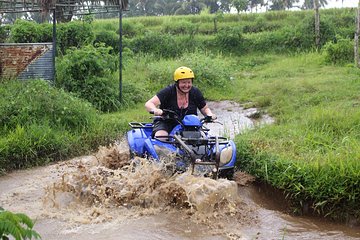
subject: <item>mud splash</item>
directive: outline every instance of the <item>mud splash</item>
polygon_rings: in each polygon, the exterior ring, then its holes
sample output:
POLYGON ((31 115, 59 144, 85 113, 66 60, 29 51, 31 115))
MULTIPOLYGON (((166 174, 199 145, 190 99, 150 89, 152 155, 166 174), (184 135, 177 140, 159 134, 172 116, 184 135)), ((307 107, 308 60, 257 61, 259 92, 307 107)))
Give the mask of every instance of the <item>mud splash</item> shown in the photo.
POLYGON ((226 222, 229 217, 238 219, 240 224, 244 224, 255 220, 251 208, 244 204, 238 194, 237 183, 223 179, 215 180, 209 178, 193 176, 188 172, 181 174, 170 175, 167 171, 166 164, 152 164, 148 160, 139 158, 130 164, 128 160, 128 151, 120 151, 117 145, 107 148, 102 147, 92 160, 80 161, 73 166, 76 170, 62 174, 60 182, 55 182, 46 188, 44 203, 47 208, 52 209, 80 212, 84 213, 74 219, 70 214, 52 215, 65 220, 82 223, 97 223, 111 220, 120 215, 128 217, 142 216, 174 211, 181 211, 181 215, 187 216, 188 220, 197 223, 206 223, 207 227, 213 228, 219 221, 226 222))

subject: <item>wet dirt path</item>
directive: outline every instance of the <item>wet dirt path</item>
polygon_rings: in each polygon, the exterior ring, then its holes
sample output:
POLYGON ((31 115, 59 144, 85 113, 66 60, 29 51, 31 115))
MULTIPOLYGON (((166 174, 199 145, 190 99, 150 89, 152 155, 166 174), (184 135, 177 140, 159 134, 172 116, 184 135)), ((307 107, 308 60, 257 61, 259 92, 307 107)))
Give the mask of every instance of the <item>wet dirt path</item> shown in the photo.
MULTIPOLYGON (((41 235, 43 239, 71 239, 75 240, 100 239, 204 239, 360 239, 360 229, 310 218, 290 216, 281 211, 283 205, 276 196, 266 195, 262 188, 251 182, 251 176, 239 173, 236 177, 236 181, 205 179, 184 174, 173 177, 168 176, 160 169, 145 163, 133 168, 123 164, 128 156, 126 146, 122 142, 111 147, 101 148, 93 155, 80 157, 48 166, 14 172, 0 178, 0 206, 11 211, 25 213, 36 220, 35 228, 41 235), (121 166, 121 170, 113 170, 121 166)), ((217 127, 209 126, 213 132, 223 134, 228 130, 230 138, 247 127, 252 127, 256 124, 269 123, 271 118, 258 119, 256 123, 247 117, 256 113, 256 109, 245 110, 232 102, 208 103, 224 126, 216 123, 217 127)))

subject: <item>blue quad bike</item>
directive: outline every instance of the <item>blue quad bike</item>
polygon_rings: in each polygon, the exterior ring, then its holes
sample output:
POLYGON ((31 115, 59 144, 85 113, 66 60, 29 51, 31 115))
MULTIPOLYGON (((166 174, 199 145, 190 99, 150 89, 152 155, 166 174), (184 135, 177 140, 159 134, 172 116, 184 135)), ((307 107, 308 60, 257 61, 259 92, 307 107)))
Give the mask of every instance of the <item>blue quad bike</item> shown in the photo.
POLYGON ((233 179, 235 165, 236 163, 236 147, 234 142, 223 137, 209 135, 209 129, 204 126, 205 123, 218 122, 212 120, 210 116, 200 119, 195 115, 187 115, 181 120, 175 111, 163 109, 163 115, 159 118, 178 121, 178 123, 167 137, 152 137, 153 123, 135 122, 128 123, 132 129, 127 132, 127 137, 130 153, 132 159, 137 156, 146 158, 154 162, 160 162, 162 158, 171 156, 171 162, 173 160, 174 172, 183 172, 190 169, 193 175, 195 169, 204 169, 204 175, 215 179, 222 178, 233 179))

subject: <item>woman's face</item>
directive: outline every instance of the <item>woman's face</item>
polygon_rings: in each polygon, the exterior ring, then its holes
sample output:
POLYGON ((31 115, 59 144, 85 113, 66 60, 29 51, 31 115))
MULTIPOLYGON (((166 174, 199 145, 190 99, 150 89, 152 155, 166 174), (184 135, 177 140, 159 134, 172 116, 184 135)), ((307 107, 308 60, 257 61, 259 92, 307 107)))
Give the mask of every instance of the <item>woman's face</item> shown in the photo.
POLYGON ((178 80, 178 87, 182 92, 187 93, 189 92, 192 87, 192 79, 180 79, 182 80, 178 80))

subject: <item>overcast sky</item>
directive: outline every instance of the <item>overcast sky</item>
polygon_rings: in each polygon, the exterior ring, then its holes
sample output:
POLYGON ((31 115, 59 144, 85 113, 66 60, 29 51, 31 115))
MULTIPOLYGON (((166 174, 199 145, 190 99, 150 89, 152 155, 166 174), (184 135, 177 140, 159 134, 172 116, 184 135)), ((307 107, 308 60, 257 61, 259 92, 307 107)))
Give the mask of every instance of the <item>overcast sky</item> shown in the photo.
POLYGON ((326 8, 333 8, 350 7, 357 7, 358 5, 358 0, 343 0, 343 4, 341 0, 328 0, 328 6, 327 4, 326 8))
MULTIPOLYGON (((327 0, 328 4, 324 7, 327 8, 338 8, 353 7, 357 7, 358 5, 358 1, 360 0, 343 0, 343 2, 340 0, 327 0)), ((299 2, 294 4, 296 6, 302 6, 304 0, 300 0, 299 2)), ((266 11, 266 7, 265 7, 258 9, 258 12, 264 12, 266 11)), ((296 7, 291 10, 298 11, 299 11, 299 8, 296 7)), ((233 13, 237 12, 234 9, 233 13)))

